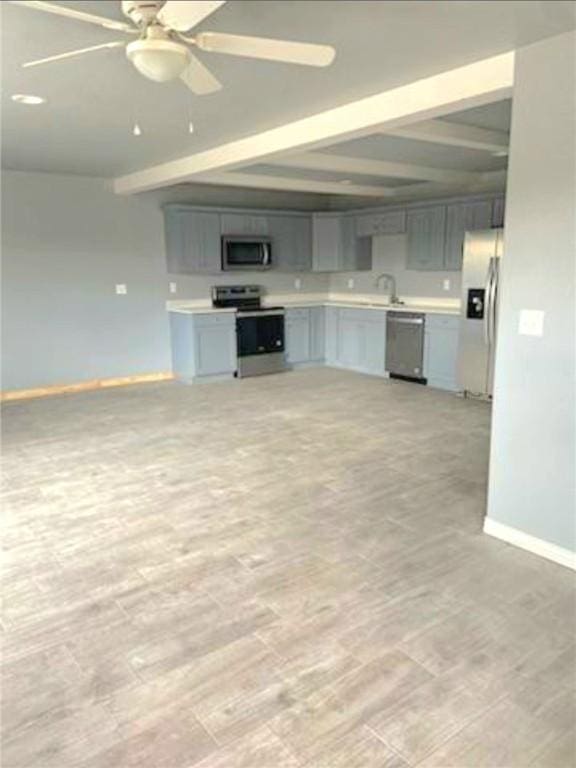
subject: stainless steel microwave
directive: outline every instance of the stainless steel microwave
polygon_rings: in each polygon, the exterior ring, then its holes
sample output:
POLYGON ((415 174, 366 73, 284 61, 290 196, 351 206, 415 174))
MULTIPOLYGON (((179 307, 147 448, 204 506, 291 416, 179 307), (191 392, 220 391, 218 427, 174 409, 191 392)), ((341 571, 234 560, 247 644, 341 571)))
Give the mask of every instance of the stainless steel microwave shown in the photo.
POLYGON ((222 240, 222 270, 227 271, 241 271, 269 269, 272 265, 271 241, 269 237, 255 236, 224 236, 222 240))

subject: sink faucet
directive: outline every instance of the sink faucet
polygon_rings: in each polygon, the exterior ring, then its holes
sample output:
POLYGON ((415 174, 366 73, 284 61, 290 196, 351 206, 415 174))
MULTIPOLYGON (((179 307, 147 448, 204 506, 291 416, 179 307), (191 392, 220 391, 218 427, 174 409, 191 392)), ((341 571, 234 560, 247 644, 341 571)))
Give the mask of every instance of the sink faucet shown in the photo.
POLYGON ((396 293, 396 281, 395 277, 391 274, 387 273, 382 273, 376 278, 375 282, 375 286, 378 290, 381 281, 385 280, 388 285, 390 286, 389 299, 391 305, 399 305, 404 303, 399 299, 396 293))

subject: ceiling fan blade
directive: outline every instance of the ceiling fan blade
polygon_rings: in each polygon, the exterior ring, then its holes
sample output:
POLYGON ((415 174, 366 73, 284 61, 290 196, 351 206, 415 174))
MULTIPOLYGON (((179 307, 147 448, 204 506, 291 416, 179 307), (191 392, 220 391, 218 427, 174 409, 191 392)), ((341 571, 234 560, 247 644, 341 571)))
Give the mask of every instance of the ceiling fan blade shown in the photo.
POLYGON ((334 59, 336 53, 334 48, 330 46, 237 35, 208 32, 201 32, 195 38, 195 43, 201 50, 240 56, 313 66, 323 67, 331 64, 334 59))
POLYGON ((138 33, 132 26, 123 22, 91 14, 68 7, 46 2, 39 0, 9 0, 12 4, 37 10, 101 26, 105 28, 130 33, 138 33))
POLYGON ((222 85, 214 76, 207 67, 197 59, 194 55, 190 53, 190 60, 185 70, 181 73, 180 78, 192 92, 198 95, 204 95, 215 92, 221 89, 222 85))
POLYGON ((174 30, 184 32, 190 30, 214 12, 224 4, 227 0, 168 0, 159 12, 157 17, 160 22, 174 30))
POLYGON ((56 61, 67 59, 83 55, 95 51, 119 47, 125 47, 125 41, 115 41, 79 49, 24 63, 21 67, 26 68, 33 67, 56 61))

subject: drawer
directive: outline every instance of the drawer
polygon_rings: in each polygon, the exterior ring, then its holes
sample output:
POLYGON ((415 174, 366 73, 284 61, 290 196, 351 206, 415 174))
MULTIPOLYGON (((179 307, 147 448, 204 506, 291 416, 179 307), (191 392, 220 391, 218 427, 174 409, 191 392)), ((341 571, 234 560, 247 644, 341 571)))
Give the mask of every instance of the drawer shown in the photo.
POLYGON ((234 328, 236 320, 236 314, 233 312, 227 312, 225 313, 197 314, 193 315, 195 325, 199 327, 207 327, 227 325, 234 328))
POLYGON ((353 308, 343 308, 339 310, 339 318, 344 321, 369 322, 384 322, 386 317, 386 312, 382 310, 369 308, 361 308, 357 309, 353 308))
POLYGON ((460 320, 459 315, 448 315, 432 313, 428 313, 426 316, 426 328, 437 328, 459 330, 460 320))
POLYGON ((286 321, 288 322, 291 320, 302 319, 302 318, 306 319, 309 317, 310 309, 308 308, 294 308, 290 309, 286 309, 285 314, 286 321))

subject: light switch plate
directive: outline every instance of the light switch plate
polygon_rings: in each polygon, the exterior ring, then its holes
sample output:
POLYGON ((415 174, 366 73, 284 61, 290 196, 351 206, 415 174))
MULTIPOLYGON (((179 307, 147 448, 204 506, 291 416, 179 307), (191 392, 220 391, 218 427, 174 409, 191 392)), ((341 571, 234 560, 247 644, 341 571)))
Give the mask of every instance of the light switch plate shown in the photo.
POLYGON ((127 294, 127 288, 126 284, 116 284, 115 288, 116 294, 120 295, 124 295, 127 294))
POLYGON ((294 286, 296 290, 300 290, 302 286, 302 282, 301 278, 296 278, 294 281, 294 286))
POLYGON ((177 286, 176 282, 170 282, 169 285, 169 292, 172 294, 176 294, 177 292, 177 286))
POLYGON ((542 337, 543 335, 543 329, 545 312, 540 310, 529 310, 525 309, 520 311, 519 319, 518 334, 523 335, 542 337))
POLYGON ((347 282, 347 283, 349 289, 353 289, 355 284, 354 278, 349 278, 347 282))
POLYGON ((443 290, 445 291, 449 291, 451 286, 450 279, 444 279, 443 282, 443 290))

